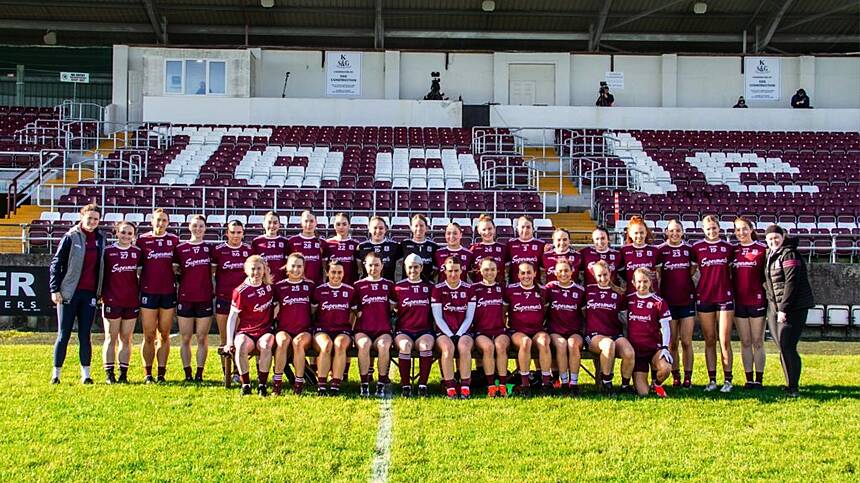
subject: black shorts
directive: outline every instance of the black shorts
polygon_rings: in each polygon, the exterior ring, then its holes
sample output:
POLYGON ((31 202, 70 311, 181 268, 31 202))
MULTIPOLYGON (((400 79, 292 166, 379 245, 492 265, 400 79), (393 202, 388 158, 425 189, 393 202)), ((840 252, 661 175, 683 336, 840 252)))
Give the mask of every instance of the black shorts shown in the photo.
POLYGON ((369 337, 372 341, 376 341, 380 337, 384 335, 392 335, 392 331, 372 331, 359 330, 355 331, 356 338, 359 334, 363 334, 369 337))
POLYGON ((350 330, 326 330, 319 328, 315 328, 313 334, 315 336, 318 334, 324 334, 328 336, 333 342, 338 335, 344 335, 348 336, 353 341, 353 332, 350 330))
POLYGON ((735 308, 735 317, 742 318, 751 318, 764 317, 766 313, 766 306, 762 305, 761 306, 753 305, 744 305, 738 304, 735 308))
POLYGON ((613 335, 614 336, 609 336, 595 332, 590 334, 589 334, 584 337, 584 344, 586 348, 590 346, 593 338, 599 336, 609 337, 611 340, 616 341, 624 336, 623 334, 613 335))
POLYGON ((188 318, 198 318, 211 317, 213 314, 213 307, 211 301, 206 302, 180 302, 177 306, 177 316, 188 318))
POLYGON ((670 313, 673 320, 679 320, 691 317, 695 317, 696 313, 696 304, 692 302, 687 305, 681 305, 669 306, 670 313))
POLYGON ((215 305, 215 314, 222 315, 229 315, 231 309, 232 301, 227 299, 216 298, 215 305))
POLYGON ((513 328, 508 328, 507 330, 506 328, 506 333, 509 337, 513 338, 514 333, 521 333, 529 337, 530 338, 532 338, 541 332, 547 332, 543 329, 534 332, 512 329, 513 328))
POLYGON ((732 311, 736 308, 733 301, 729 301, 724 303, 703 303, 701 302, 697 304, 697 312, 709 313, 720 312, 725 312, 732 311))
POLYGON ((293 339, 299 335, 303 333, 308 333, 312 335, 312 329, 304 330, 296 332, 285 330, 280 328, 276 328, 275 333, 283 332, 289 335, 290 338, 293 339))
POLYGON ((264 334, 254 335, 253 335, 243 332, 237 332, 239 333, 235 334, 234 339, 235 341, 235 337, 241 334, 252 340, 256 346, 259 340, 259 338, 260 340, 263 336, 271 334, 268 332, 264 334))
POLYGON ((140 293, 140 308, 149 309, 172 309, 176 307, 177 303, 177 297, 175 293, 163 294, 154 294, 140 293))
POLYGON ((421 337, 426 335, 430 335, 435 337, 435 334, 433 330, 427 329, 429 330, 417 331, 419 332, 399 331, 401 330, 396 331, 395 336, 404 335, 410 338, 414 342, 421 337))
POLYGON ((654 355, 659 351, 655 349, 654 350, 644 351, 635 351, 634 372, 649 372, 654 355))
POLYGON ((493 341, 498 337, 504 335, 509 337, 505 329, 500 329, 495 331, 489 332, 475 332, 475 340, 479 336, 483 336, 493 341))
POLYGON ((122 307, 112 306, 105 304, 103 307, 103 319, 119 319, 124 320, 137 319, 139 312, 139 307, 122 307))

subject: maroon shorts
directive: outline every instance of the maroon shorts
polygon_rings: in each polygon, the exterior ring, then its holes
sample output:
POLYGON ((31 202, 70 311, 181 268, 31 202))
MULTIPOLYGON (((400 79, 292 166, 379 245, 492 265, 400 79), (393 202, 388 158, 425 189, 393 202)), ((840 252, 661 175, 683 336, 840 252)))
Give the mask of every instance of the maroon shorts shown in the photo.
POLYGON ((636 350, 635 353, 634 372, 649 372, 654 355, 659 351, 655 349, 651 350, 642 350, 644 351, 636 350))
POLYGON ((123 319, 121 320, 137 319, 139 312, 139 307, 122 307, 112 306, 105 304, 103 307, 103 318, 108 319, 123 319))
POLYGON ((324 334, 328 336, 333 342, 337 336, 341 335, 345 335, 351 339, 352 341, 353 337, 353 332, 347 329, 339 330, 328 330, 320 328, 316 328, 313 332, 314 337, 318 334, 324 334))
POLYGON ((305 329, 307 330, 302 330, 295 332, 278 327, 277 329, 276 327, 275 333, 281 332, 285 332, 286 333, 292 338, 294 338, 299 335, 303 333, 313 334, 312 333, 312 329, 310 328, 305 329))
POLYGON ((475 339, 479 336, 484 336, 494 341, 498 336, 503 335, 508 335, 503 327, 495 330, 487 331, 475 332, 475 339))
POLYGON ((392 332, 383 330, 379 331, 356 330, 355 335, 363 334, 369 337, 372 341, 376 341, 380 337, 384 335, 392 335, 392 332))
POLYGON ((211 300, 204 302, 179 302, 176 311, 177 316, 187 318, 198 318, 211 317, 213 314, 213 308, 211 300))
POLYGON ((574 335, 578 335, 582 336, 582 330, 553 330, 551 329, 546 332, 552 335, 558 335, 566 339, 568 339, 574 335))
POLYGON ((512 338, 515 333, 521 333, 531 338, 538 334, 540 332, 547 332, 543 329, 533 331, 517 330, 519 329, 508 328, 506 331, 507 335, 512 338))

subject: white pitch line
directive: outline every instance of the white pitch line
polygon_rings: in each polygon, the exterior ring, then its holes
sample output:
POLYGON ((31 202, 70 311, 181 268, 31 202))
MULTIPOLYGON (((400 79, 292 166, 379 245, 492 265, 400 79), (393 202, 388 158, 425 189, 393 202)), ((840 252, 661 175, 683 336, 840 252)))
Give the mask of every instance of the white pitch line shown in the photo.
POLYGON ((374 453, 374 459, 372 465, 370 481, 376 483, 384 483, 388 481, 388 470, 390 463, 390 458, 392 438, 392 427, 393 421, 391 400, 391 396, 385 396, 380 403, 380 417, 374 453))

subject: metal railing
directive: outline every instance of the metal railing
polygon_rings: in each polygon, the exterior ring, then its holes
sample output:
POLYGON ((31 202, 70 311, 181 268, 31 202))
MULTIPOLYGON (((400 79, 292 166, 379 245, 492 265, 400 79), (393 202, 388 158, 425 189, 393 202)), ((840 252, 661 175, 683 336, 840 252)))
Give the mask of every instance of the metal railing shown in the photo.
MULTIPOLYGON (((39 153, 39 161, 38 166, 31 166, 23 169, 13 178, 9 181, 7 197, 7 208, 6 212, 8 216, 15 214, 17 210, 24 202, 32 199, 34 192, 38 193, 46 181, 52 179, 54 174, 60 169, 58 159, 62 158, 65 163, 65 157, 63 153, 52 150, 41 150, 39 153)), ((32 155, 36 153, 28 153, 32 155)))
POLYGON ((519 189, 523 188, 537 190, 539 189, 538 183, 543 171, 534 167, 534 157, 504 156, 487 156, 481 158, 478 165, 480 173, 482 189, 519 189))

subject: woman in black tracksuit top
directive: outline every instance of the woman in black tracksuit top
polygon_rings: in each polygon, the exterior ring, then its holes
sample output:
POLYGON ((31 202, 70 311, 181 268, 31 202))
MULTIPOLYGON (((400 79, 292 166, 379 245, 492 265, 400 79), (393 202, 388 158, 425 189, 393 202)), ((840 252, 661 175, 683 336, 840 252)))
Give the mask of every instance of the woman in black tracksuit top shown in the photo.
POLYGON ((807 318, 808 309, 814 307, 814 299, 805 264, 797 250, 797 239, 787 237, 784 229, 777 225, 771 225, 766 229, 767 257, 765 272, 765 290, 768 303, 768 325, 771 333, 780 348, 781 359, 787 382, 787 393, 794 398, 798 395, 798 388, 801 369, 801 359, 797 351, 797 345, 807 318))

